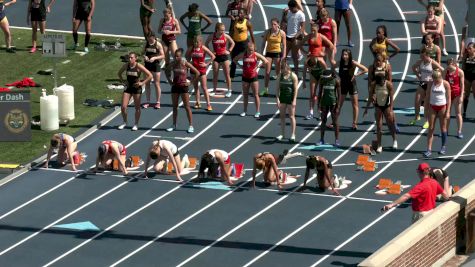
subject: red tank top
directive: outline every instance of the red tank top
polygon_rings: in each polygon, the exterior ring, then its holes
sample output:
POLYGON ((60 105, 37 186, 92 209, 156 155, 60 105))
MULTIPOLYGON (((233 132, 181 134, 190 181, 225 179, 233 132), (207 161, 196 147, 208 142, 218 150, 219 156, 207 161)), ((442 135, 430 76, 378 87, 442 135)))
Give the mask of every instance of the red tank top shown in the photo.
MULTIPOLYGON (((164 21, 162 25, 162 31, 166 30, 171 31, 175 31, 176 29, 175 20, 172 18, 171 17, 169 21, 164 21)), ((175 40, 176 40, 176 38, 175 34, 171 34, 165 35, 167 34, 162 34, 162 40, 169 42, 175 40)))
POLYGON ((214 52, 215 50, 216 55, 224 55, 226 52, 226 46, 227 40, 226 42, 225 34, 222 34, 221 37, 217 38, 216 35, 214 32, 212 41, 214 52))
POLYGON ((249 54, 245 53, 244 55, 243 62, 243 72, 242 76, 246 78, 253 78, 257 76, 257 70, 256 72, 257 62, 257 57, 254 51, 253 53, 249 54))
POLYGON ((318 32, 321 34, 322 34, 333 43, 333 33, 332 20, 333 19, 329 18, 328 22, 324 23, 322 19, 319 19, 317 22, 318 26, 319 24, 319 28, 318 32))
POLYGON ((193 48, 191 56, 193 66, 198 69, 198 71, 202 74, 203 72, 206 73, 206 67, 201 66, 205 61, 205 53, 202 47, 203 46, 201 46, 197 48, 193 48))
POLYGON ((446 73, 445 80, 448 81, 451 87, 451 96, 454 98, 460 95, 460 80, 459 76, 458 67, 457 67, 455 72, 454 73, 450 73, 448 70, 446 73))
POLYGON ((312 38, 311 37, 308 41, 309 47, 309 51, 311 55, 316 57, 320 57, 322 52, 322 39, 320 35, 321 34, 318 34, 316 39, 312 38))
POLYGON ((115 141, 111 140, 106 140, 101 143, 108 146, 107 154, 108 153, 112 153, 110 154, 114 153, 112 151, 112 143, 117 143, 119 151, 122 154, 124 151, 124 146, 121 144, 115 141))
POLYGON ((438 25, 439 23, 434 15, 434 19, 431 20, 427 17, 425 21, 425 29, 428 30, 436 30, 438 29, 438 25))
POLYGON ((185 86, 187 82, 187 68, 185 64, 185 60, 183 58, 181 62, 175 62, 173 66, 173 75, 174 73, 173 80, 173 85, 178 86, 185 86))

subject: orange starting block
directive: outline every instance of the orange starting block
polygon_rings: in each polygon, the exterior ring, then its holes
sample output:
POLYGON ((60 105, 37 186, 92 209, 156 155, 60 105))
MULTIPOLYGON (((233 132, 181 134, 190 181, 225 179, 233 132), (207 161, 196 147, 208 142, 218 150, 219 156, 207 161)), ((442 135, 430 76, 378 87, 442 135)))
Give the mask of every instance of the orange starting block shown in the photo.
POLYGON ((454 185, 453 188, 454 193, 458 192, 460 190, 460 186, 456 185, 454 185))
POLYGON ((363 167, 363 171, 367 172, 371 172, 375 171, 376 166, 376 162, 374 161, 366 161, 368 162, 364 163, 363 167))
POLYGON ((392 184, 393 186, 393 181, 390 179, 385 178, 381 178, 378 183, 377 188, 381 190, 382 189, 388 189, 392 184))
POLYGON ((188 157, 188 159, 190 163, 189 168, 193 168, 192 169, 196 168, 198 160, 196 157, 188 157))
POLYGON ((119 169, 119 161, 116 159, 114 159, 112 163, 112 169, 116 171, 120 170, 119 169))
POLYGON ((359 155, 356 161, 356 165, 363 166, 365 163, 369 161, 369 156, 367 155, 359 155))
POLYGON ((398 183, 394 184, 391 184, 388 189, 387 192, 389 194, 393 194, 397 195, 401 194, 401 184, 397 184, 398 183))

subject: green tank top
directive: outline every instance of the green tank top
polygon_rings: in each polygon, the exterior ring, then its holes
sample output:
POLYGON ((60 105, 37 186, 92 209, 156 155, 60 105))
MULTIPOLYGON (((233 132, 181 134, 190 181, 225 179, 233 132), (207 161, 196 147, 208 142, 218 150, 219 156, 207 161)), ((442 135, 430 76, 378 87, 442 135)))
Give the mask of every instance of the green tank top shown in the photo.
POLYGON ((201 33, 201 17, 198 15, 197 15, 189 18, 188 34, 196 35, 200 35, 201 33))
POLYGON ((295 93, 293 83, 292 76, 292 72, 287 79, 285 78, 283 74, 281 75, 279 83, 280 92, 279 97, 279 101, 282 103, 287 104, 291 104, 295 93))
POLYGON ((331 106, 336 104, 336 99, 337 101, 336 94, 336 78, 332 77, 328 78, 323 77, 321 78, 321 82, 323 89, 323 93, 320 101, 320 105, 323 106, 331 106))
MULTIPOLYGON (((428 0, 428 4, 429 6, 433 6, 437 8, 439 7, 440 1, 441 0, 428 0)), ((437 11, 436 9, 435 14, 436 16, 440 16, 442 13, 441 11, 437 11)))
POLYGON ((314 66, 310 67, 310 72, 314 79, 318 81, 324 70, 324 69, 320 64, 318 61, 314 66))
POLYGON ((426 47, 428 52, 429 57, 434 60, 437 61, 437 48, 435 44, 434 44, 432 48, 433 49, 430 49, 426 47))

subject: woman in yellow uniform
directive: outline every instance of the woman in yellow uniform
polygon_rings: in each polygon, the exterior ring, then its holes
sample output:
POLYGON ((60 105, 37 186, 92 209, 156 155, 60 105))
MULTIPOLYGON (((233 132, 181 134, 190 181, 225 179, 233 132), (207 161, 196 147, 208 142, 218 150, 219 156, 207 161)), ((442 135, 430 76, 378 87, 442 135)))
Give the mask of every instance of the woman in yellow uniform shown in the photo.
POLYGON ((273 18, 271 21, 271 28, 266 31, 263 37, 262 50, 265 56, 269 63, 266 67, 265 80, 264 89, 260 93, 261 96, 268 95, 268 90, 270 77, 270 73, 272 68, 272 63, 274 63, 276 75, 275 77, 280 75, 280 70, 281 60, 285 59, 286 43, 286 35, 284 31, 280 29, 280 24, 278 18, 273 18))
POLYGON ((394 56, 399 53, 400 49, 392 40, 388 38, 387 33, 387 29, 385 25, 381 25, 377 27, 376 32, 376 36, 372 41, 369 46, 370 50, 376 58, 376 56, 379 52, 381 54, 388 60, 394 56), (388 50, 389 47, 392 47, 394 51, 388 56, 389 51, 388 50))
POLYGON ((16 2, 16 0, 11 0, 8 2, 3 1, 5 0, 0 0, 0 27, 4 33, 6 49, 6 51, 10 53, 14 53, 15 52, 11 46, 11 34, 9 28, 9 23, 7 17, 6 18, 5 8, 16 2))

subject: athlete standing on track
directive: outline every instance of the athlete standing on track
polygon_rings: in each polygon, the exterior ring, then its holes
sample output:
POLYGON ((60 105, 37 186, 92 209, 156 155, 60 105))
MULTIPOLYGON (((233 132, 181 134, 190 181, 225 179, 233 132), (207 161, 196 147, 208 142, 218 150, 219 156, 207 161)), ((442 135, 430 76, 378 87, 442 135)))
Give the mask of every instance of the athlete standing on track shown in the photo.
POLYGON ((388 38, 387 29, 385 25, 381 25, 377 27, 376 32, 376 36, 371 42, 369 46, 371 52, 373 53, 374 57, 376 57, 376 55, 380 53, 381 54, 388 60, 400 52, 400 48, 390 39, 388 38), (394 51, 389 55, 389 52, 388 47, 392 47, 394 51))
POLYGON ((269 91, 268 89, 269 85, 270 75, 272 68, 272 64, 274 64, 276 76, 280 74, 281 68, 280 70, 281 63, 286 57, 285 50, 286 52, 286 35, 284 31, 280 29, 279 22, 277 18, 273 18, 271 21, 271 28, 266 31, 263 36, 262 51, 269 63, 266 67, 265 79, 264 86, 264 90, 260 91, 260 96, 268 95, 269 91))
POLYGON ((427 136, 427 151, 423 154, 425 158, 431 157, 432 151, 433 132, 434 134, 436 120, 439 119, 441 132, 441 140, 442 142, 439 154, 444 155, 446 154, 447 128, 447 122, 450 118, 451 98, 451 90, 449 82, 445 81, 440 70, 434 70, 433 75, 432 73, 433 80, 428 83, 428 89, 426 97, 426 102, 430 103, 430 108, 428 109, 429 115, 429 130, 427 136))
POLYGON ((141 101, 142 87, 146 84, 152 79, 152 75, 150 71, 146 69, 143 65, 137 62, 137 56, 134 52, 130 52, 128 56, 129 62, 124 64, 121 68, 118 73, 119 78, 121 83, 125 82, 122 75, 125 71, 127 78, 126 89, 124 90, 122 98, 121 111, 123 123, 117 127, 120 131, 125 128, 127 124, 127 108, 131 98, 133 98, 135 109, 135 123, 131 130, 134 131, 138 130, 138 124, 140 119, 141 111, 141 101), (145 73, 146 77, 144 81, 140 81, 140 77, 142 73, 145 73))
POLYGON ((207 67, 215 60, 215 56, 207 47, 202 44, 202 40, 201 36, 197 36, 192 47, 190 47, 186 53, 186 57, 189 58, 191 57, 193 66, 199 71, 199 77, 195 77, 193 85, 195 89, 196 98, 196 102, 194 106, 195 110, 201 108, 200 100, 200 96, 199 83, 201 83, 201 87, 203 91, 207 105, 206 111, 212 111, 212 107, 210 101, 207 84, 207 77, 206 75, 207 71, 207 67), (209 62, 205 62, 206 53, 210 58, 209 62))
POLYGON ((280 114, 280 122, 281 134, 275 138, 280 141, 285 137, 285 119, 287 113, 291 123, 291 136, 289 142, 294 143, 296 139, 295 133, 296 129, 295 111, 296 107, 296 102, 298 94, 298 79, 296 74, 292 72, 290 67, 284 59, 281 63, 282 71, 277 77, 276 82, 276 94, 277 106, 279 110, 280 114))
POLYGON ((225 14, 231 20, 230 23, 229 29, 230 29, 229 33, 232 37, 233 35, 234 25, 235 21, 239 19, 239 13, 242 8, 243 10, 243 0, 233 0, 228 3, 227 8, 225 14))
MULTIPOLYGON (((394 91, 392 83, 386 79, 386 75, 384 71, 379 72, 375 72, 374 79, 370 86, 369 93, 369 100, 367 103, 363 116, 365 116, 371 103, 373 103, 375 108, 375 114, 377 130, 377 147, 376 152, 381 153, 383 149, 382 148, 382 137, 383 115, 389 128, 393 139, 393 144, 392 148, 396 150, 398 146, 396 138, 396 128, 395 124, 393 108, 394 104, 394 91)), ((378 53, 377 60, 380 60, 384 57, 378 53)))
POLYGON ((335 19, 337 27, 337 35, 339 35, 340 26, 341 18, 343 15, 345 21, 346 29, 347 27, 347 32, 348 46, 350 47, 354 47, 354 45, 352 41, 351 40, 352 32, 351 21, 351 8, 353 0, 335 0, 335 19))
POLYGON ((171 8, 167 8, 163 10, 164 18, 161 19, 159 25, 159 30, 162 34, 162 42, 165 58, 166 65, 168 65, 170 61, 170 54, 173 56, 177 48, 176 36, 181 34, 181 29, 177 19, 173 16, 173 12, 171 8))
MULTIPOLYGON (((160 109, 160 104, 161 94, 160 81, 161 61, 164 57, 164 49, 159 41, 151 31, 150 34, 146 39, 146 43, 144 47, 144 56, 145 68, 151 72, 153 77, 156 96, 156 102, 152 105, 156 109, 160 109)), ((146 92, 146 98, 147 102, 142 105, 143 108, 148 108, 151 103, 151 83, 152 82, 148 81, 145 88, 146 92)))
POLYGON ((432 7, 434 8, 434 14, 439 18, 441 27, 440 32, 440 36, 442 40, 442 52, 444 56, 448 56, 448 54, 446 50, 446 45, 444 29, 445 25, 444 8, 444 4, 445 0, 428 0, 428 5, 424 5, 423 0, 418 0, 419 2, 427 8, 432 7))
POLYGON ((253 27, 250 21, 245 18, 246 12, 244 9, 241 9, 238 14, 239 18, 234 22, 233 34, 231 36, 235 44, 234 48, 231 52, 231 58, 232 60, 230 72, 230 76, 233 80, 235 78, 236 64, 234 59, 240 54, 246 51, 249 41, 248 36, 250 36, 252 44, 255 44, 255 40, 253 32, 253 27))
MULTIPOLYGON (((432 74, 435 69, 443 69, 436 61, 430 58, 428 49, 424 47, 421 49, 420 56, 421 58, 413 65, 412 69, 419 81, 419 86, 416 92, 414 108, 415 108, 415 117, 409 124, 414 126, 419 119, 420 121, 420 107, 422 103, 426 97, 427 87, 428 89, 428 83, 432 81, 432 74)), ((428 118, 428 103, 424 101, 424 117, 427 119, 423 126, 424 129, 427 129, 429 125, 428 118)))
POLYGON ((202 32, 206 30, 212 24, 212 20, 207 16, 198 10, 199 4, 193 3, 188 7, 188 11, 180 17, 180 22, 183 24, 187 31, 187 48, 193 46, 193 42, 197 36, 201 36, 202 32), (206 25, 203 29, 201 25, 202 20, 204 20, 208 23, 206 25), (185 24, 184 19, 188 17, 188 25, 185 24))
POLYGON ((309 80, 310 85, 309 110, 309 114, 305 116, 305 120, 309 120, 314 118, 314 107, 317 102, 317 88, 319 85, 320 78, 323 72, 327 67, 325 61, 320 57, 308 57, 304 65, 303 79, 302 80, 303 85, 303 89, 306 89, 306 77, 307 73, 310 73, 310 82, 309 80))
POLYGON ((45 34, 46 24, 46 14, 50 12, 52 6, 56 0, 50 0, 48 5, 45 4, 46 0, 29 0, 28 3, 27 20, 27 24, 30 24, 31 19, 32 35, 32 47, 29 53, 35 53, 37 49, 37 32, 39 27, 41 34, 45 34))
POLYGON ((194 78, 192 82, 195 83, 199 77, 199 72, 193 65, 186 61, 183 54, 184 52, 182 48, 180 48, 175 51, 174 60, 168 67, 167 76, 168 83, 172 84, 171 93, 173 109, 173 125, 169 128, 165 129, 169 132, 176 130, 177 121, 178 103, 180 95, 186 112, 189 123, 188 133, 193 133, 194 129, 192 125, 192 115, 189 98, 189 88, 190 83, 187 79, 187 74, 189 70, 194 73, 194 78), (171 72, 173 72, 173 81, 171 78, 171 72))
POLYGON ((425 47, 429 54, 429 57, 436 61, 437 61, 437 63, 441 64, 441 51, 439 46, 435 44, 434 43, 434 38, 432 33, 428 33, 423 37, 424 43, 423 42, 423 47, 425 47))
POLYGON ((15 1, 17 0, 11 0, 8 2, 6 4, 4 0, 0 0, 0 27, 4 33, 6 49, 6 52, 11 53, 15 53, 15 50, 12 48, 11 43, 12 38, 9 26, 9 22, 5 12, 5 8, 17 2, 15 1))
POLYGON ((470 92, 472 92, 475 99, 475 43, 469 43, 466 48, 466 52, 462 61, 462 68, 464 72, 465 76, 465 90, 463 108, 463 117, 466 118, 466 112, 470 96, 470 92))
POLYGON ((318 32, 324 36, 333 44, 333 48, 326 46, 325 45, 325 49, 330 49, 331 51, 325 53, 328 60, 332 65, 334 68, 336 67, 335 56, 337 49, 336 50, 337 40, 337 27, 335 21, 331 19, 331 18, 328 11, 325 8, 320 11, 320 16, 321 18, 317 21, 318 27, 318 32))
POLYGON ((145 178, 148 178, 148 168, 150 161, 154 160, 153 166, 153 170, 158 173, 159 172, 166 172, 168 167, 166 162, 168 161, 172 163, 172 165, 175 170, 176 177, 178 181, 183 182, 183 180, 181 177, 181 173, 183 169, 181 165, 181 160, 178 148, 175 144, 167 140, 162 140, 158 139, 153 141, 148 151, 147 158, 144 165, 145 170, 144 174, 145 178))
POLYGON ((225 97, 231 97, 232 93, 232 87, 230 75, 230 57, 229 59, 230 51, 234 50, 235 43, 229 35, 225 33, 225 27, 223 23, 216 23, 215 32, 211 35, 209 35, 205 45, 209 47, 209 44, 211 41, 215 57, 213 64, 213 85, 214 93, 216 93, 218 80, 219 70, 220 66, 222 67, 226 82, 228 91, 226 92, 225 97))
POLYGON ((330 70, 325 70, 322 75, 320 79, 320 86, 318 96, 319 101, 318 104, 318 108, 321 113, 321 122, 320 131, 321 135, 320 140, 316 145, 324 145, 325 143, 324 138, 328 113, 330 112, 332 120, 334 132, 335 132, 335 145, 336 147, 340 146, 339 139, 339 124, 338 120, 340 109, 339 105, 341 96, 341 85, 340 81, 336 76, 335 72, 330 70))
POLYGON ((305 28, 305 16, 295 0, 289 0, 288 5, 289 10, 285 14, 282 19, 283 23, 282 23, 286 33, 286 39, 287 43, 286 55, 288 55, 291 50, 294 67, 294 71, 298 76, 299 66, 299 50, 302 44, 302 38, 306 35, 305 28))
POLYGON ((91 38, 92 18, 94 13, 95 7, 95 0, 74 0, 73 9, 73 22, 72 33, 74 41, 74 49, 77 49, 79 47, 78 40, 78 30, 82 22, 84 21, 86 35, 85 36, 84 52, 88 53, 89 51, 88 46, 91 38))
POLYGON ((265 57, 259 53, 255 52, 255 46, 253 42, 249 42, 246 50, 244 53, 240 54, 233 59, 234 63, 239 65, 243 70, 242 78, 243 102, 244 107, 243 112, 239 115, 242 117, 246 116, 248 104, 249 92, 251 88, 255 99, 256 111, 254 117, 259 119, 260 115, 260 107, 259 86, 257 69, 260 67, 258 63, 259 60, 263 62, 261 66, 264 66, 269 63, 265 57), (237 62, 241 59, 243 60, 243 65, 237 62))
POLYGON ((148 35, 149 37, 149 34, 153 32, 153 31, 150 25, 151 21, 151 17, 152 15, 156 10, 154 7, 154 1, 156 0, 139 0, 141 1, 140 12, 140 20, 142 25, 144 37, 147 38, 148 35))
POLYGON ((359 111, 358 100, 358 92, 356 82, 356 77, 360 76, 368 72, 368 70, 365 66, 354 60, 353 61, 351 50, 349 49, 344 49, 343 48, 339 65, 339 74, 341 85, 341 96, 339 104, 340 112, 342 108, 347 94, 349 94, 351 98, 352 107, 353 113, 353 118, 352 129, 357 131, 357 123, 359 111), (355 74, 356 68, 358 68, 359 72, 355 74))
MULTIPOLYGON (((422 35, 426 35, 428 33, 432 33, 434 36, 434 43, 438 45, 439 45, 439 41, 440 39, 445 40, 440 36, 442 36, 443 26, 443 21, 439 17, 435 16, 435 10, 433 6, 428 6, 427 11, 427 15, 425 19, 421 21, 421 29, 422 35)), ((442 41, 443 52, 442 52, 445 56, 448 55, 446 50, 444 41, 442 41)))
MULTIPOLYGON (((447 62, 447 67, 445 72, 444 79, 449 82, 451 90, 451 105, 455 110, 455 116, 457 123, 457 138, 461 139, 463 138, 462 129, 463 124, 462 111, 462 103, 464 98, 463 93, 464 95, 464 72, 458 66, 457 62, 451 57, 447 62)), ((449 129, 450 121, 450 117, 447 121, 447 129, 449 129)))

